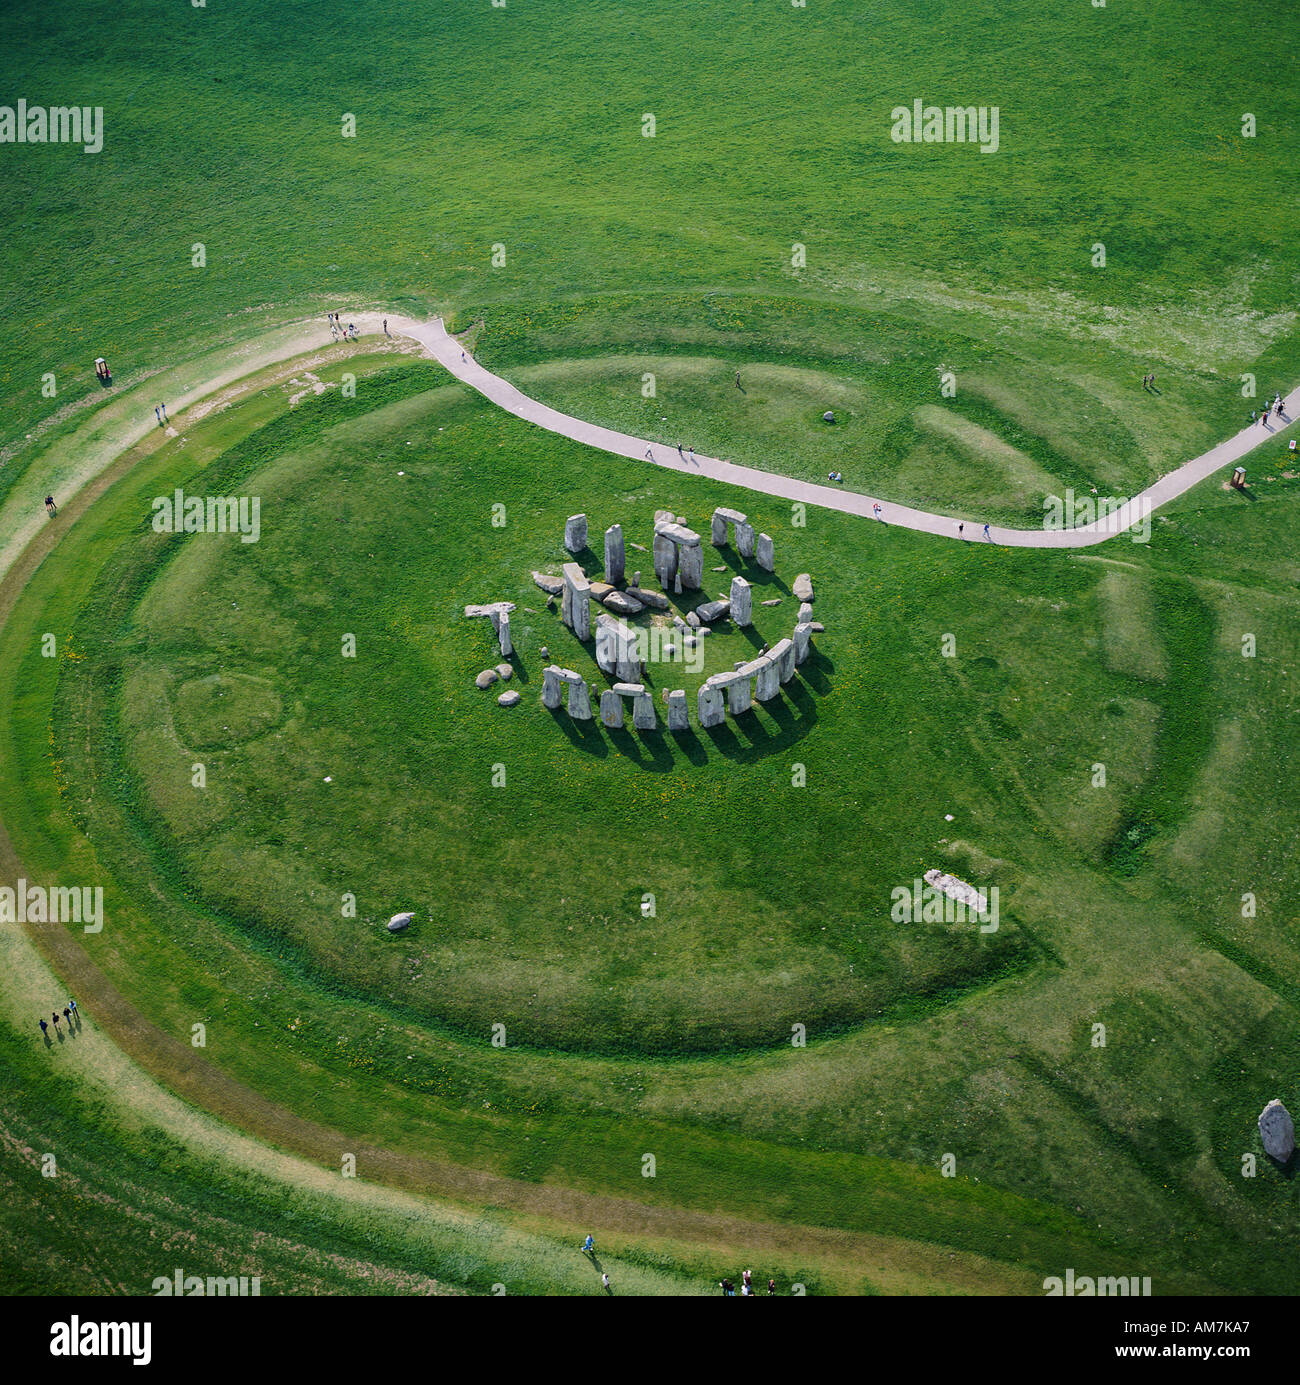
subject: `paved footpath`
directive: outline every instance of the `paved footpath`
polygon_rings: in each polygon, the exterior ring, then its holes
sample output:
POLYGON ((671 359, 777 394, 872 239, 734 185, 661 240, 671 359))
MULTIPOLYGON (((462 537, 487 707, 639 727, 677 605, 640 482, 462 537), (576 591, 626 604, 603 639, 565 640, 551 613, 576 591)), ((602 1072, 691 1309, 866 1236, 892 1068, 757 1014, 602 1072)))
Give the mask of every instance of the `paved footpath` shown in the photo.
MULTIPOLYGON (((607 452, 689 474, 700 475, 769 495, 862 516, 956 540, 959 517, 932 514, 827 485, 814 484, 696 454, 694 462, 682 460, 674 446, 635 437, 566 415, 533 399, 477 363, 446 330, 440 317, 425 324, 392 315, 388 320, 396 333, 415 339, 452 374, 507 411, 545 429, 607 452)), ((1034 548, 1076 548, 1094 545, 1125 531, 1217 471, 1234 464, 1273 435, 1277 426, 1289 426, 1300 408, 1299 387, 1284 400, 1284 419, 1271 421, 1269 426, 1251 425, 1203 455, 1169 473, 1107 517, 1074 529, 1013 529, 990 524, 986 539, 983 522, 975 518, 965 519, 965 540, 1034 548)))

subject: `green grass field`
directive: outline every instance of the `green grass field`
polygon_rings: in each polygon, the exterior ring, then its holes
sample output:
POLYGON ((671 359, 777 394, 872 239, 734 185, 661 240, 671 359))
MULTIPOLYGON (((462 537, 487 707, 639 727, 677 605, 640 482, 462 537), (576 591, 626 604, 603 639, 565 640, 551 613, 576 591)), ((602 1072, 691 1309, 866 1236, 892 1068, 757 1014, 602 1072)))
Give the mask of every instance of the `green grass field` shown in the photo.
POLYGON ((1296 1293, 1300 1277, 1267 1251, 1294 1229, 1294 1188, 1262 1155, 1254 1119, 1270 1097, 1296 1102, 1287 1058, 1300 1032, 1294 736, 1300 475, 1280 434, 1248 459, 1249 492, 1208 481, 1154 516, 1151 541, 1064 552, 961 544, 783 501, 597 453, 511 417, 397 343, 327 344, 325 309, 443 315, 487 367, 572 415, 763 469, 975 521, 1039 527, 1049 495, 1130 495, 1240 428, 1259 395, 1296 386, 1295 85, 1257 69, 1255 48, 1287 18, 1275 0, 1143 7, 737 3, 711 24, 687 3, 399 4, 7 9, 0 22, 16 95, 104 105, 105 150, 0 145, 12 219, 0 249, 0 298, 10 327, 0 374, 0 877, 104 886, 104 932, 5 925, 0 1050, 18 1080, 0 1104, 0 1291, 143 1292, 158 1274, 260 1274, 269 1293, 598 1293, 576 1243, 592 1230, 621 1293, 706 1293, 741 1261, 814 1293, 1039 1293, 1048 1274, 1150 1274, 1157 1292, 1296 1293), (651 663, 650 687, 688 689, 790 631, 795 574, 812 573, 824 634, 781 697, 710 732, 613 732, 540 705, 541 668, 552 659, 607 683, 529 575, 560 570, 565 516, 622 526, 649 584, 654 511, 669 508, 704 533, 715 505, 736 505, 776 540, 775 575, 705 543, 705 595, 755 581, 755 631, 720 625, 698 671, 651 663), (889 109, 914 99, 1001 107, 1001 150, 891 143, 889 109), (936 867, 1000 892, 999 928, 891 918, 891 892, 936 867), (150 503, 174 492, 259 497, 260 539, 154 533, 150 503), (514 601, 513 709, 472 681, 500 657, 467 603, 514 601), (48 992, 79 994, 86 1028, 46 1048, 33 1024, 48 992), (155 402, 207 394, 160 431, 155 402), (106 392, 88 368, 103 353, 116 369, 106 392), (52 488, 60 519, 31 523, 52 488))

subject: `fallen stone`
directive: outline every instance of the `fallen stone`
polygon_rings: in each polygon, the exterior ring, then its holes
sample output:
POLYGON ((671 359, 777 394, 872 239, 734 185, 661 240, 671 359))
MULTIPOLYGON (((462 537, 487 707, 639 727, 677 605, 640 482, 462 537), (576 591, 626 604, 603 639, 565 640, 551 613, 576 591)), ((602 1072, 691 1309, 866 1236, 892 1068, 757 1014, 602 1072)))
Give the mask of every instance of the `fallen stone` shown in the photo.
POLYGON ((730 610, 730 602, 725 598, 705 603, 695 609, 694 613, 702 623, 711 623, 726 616, 730 610))
POLYGON ((636 615, 645 609, 643 603, 624 592, 615 589, 608 592, 603 599, 603 603, 606 608, 620 615, 636 615))
POLYGON ((543 645, 539 651, 540 658, 550 658, 550 652, 547 646, 543 645))
POLYGON ((699 630, 701 623, 701 618, 696 611, 693 610, 687 613, 686 620, 688 625, 693 629, 699 630))
POLYGON ((413 923, 415 916, 411 911, 392 916, 387 925, 387 930, 394 933, 405 930, 413 923))
POLYGON ((546 593, 557 596, 562 593, 564 586, 563 578, 534 571, 532 577, 536 585, 546 593))
POLYGON ((835 421, 835 417, 833 411, 828 410, 823 415, 823 421, 832 425, 835 421))
POLYGON ((766 607, 777 606, 781 604, 781 598, 764 599, 761 604, 766 607))
POLYGON ((810 603, 815 600, 813 585, 809 574, 801 573, 795 579, 792 589, 794 597, 800 601, 810 603))
POLYGON ((605 581, 595 580, 589 581, 589 590, 592 597, 597 600, 603 602, 605 596, 616 589, 614 585, 605 581))
POLYGON ((644 606, 659 610, 668 610, 670 606, 668 599, 660 593, 655 592, 633 585, 627 588, 626 595, 644 606))
POLYGON ((823 623, 818 621, 809 622, 813 633, 824 633, 825 627, 823 623))
POLYGON ((518 704, 521 699, 521 694, 516 690, 510 690, 499 695, 497 699, 498 705, 505 707, 509 707, 518 704))
POLYGON ((496 667, 496 671, 502 680, 509 680, 513 674, 513 666, 507 663, 499 663, 496 667))
POLYGON ((481 689, 485 689, 490 686, 498 680, 498 675, 495 669, 488 669, 479 673, 475 679, 476 686, 481 689))
POLYGON ((716 573, 725 573, 727 569, 726 565, 712 567, 712 571, 716 573))

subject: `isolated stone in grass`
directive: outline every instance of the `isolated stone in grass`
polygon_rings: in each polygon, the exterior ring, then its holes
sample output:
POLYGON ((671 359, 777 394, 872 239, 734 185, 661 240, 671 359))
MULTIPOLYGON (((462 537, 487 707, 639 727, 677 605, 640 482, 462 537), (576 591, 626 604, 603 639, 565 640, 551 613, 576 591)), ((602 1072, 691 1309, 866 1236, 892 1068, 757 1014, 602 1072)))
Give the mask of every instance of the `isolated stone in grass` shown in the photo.
POLYGON ((415 917, 414 912, 404 912, 392 916, 387 925, 387 930, 394 933, 405 930, 411 925, 415 917))
POLYGON ((781 598, 764 599, 761 604, 764 606, 776 606, 781 604, 781 598))
POLYGON ((521 699, 521 694, 516 690, 512 690, 501 693, 497 699, 498 705, 508 707, 516 705, 521 699))
POLYGON ((1265 1107, 1258 1120, 1261 1139, 1267 1154, 1281 1163, 1287 1163, 1296 1148, 1294 1127, 1291 1115, 1280 1099, 1273 1099, 1265 1107))
POLYGON ((827 410, 823 415, 823 421, 829 424, 833 424, 835 421, 835 416, 833 410, 827 410))
POLYGON ((481 689, 485 689, 489 687, 498 680, 498 675, 495 669, 486 669, 479 673, 475 680, 476 686, 481 689))
POLYGON ((513 674, 513 670, 512 665, 503 662, 496 665, 496 672, 502 680, 509 680, 513 674))

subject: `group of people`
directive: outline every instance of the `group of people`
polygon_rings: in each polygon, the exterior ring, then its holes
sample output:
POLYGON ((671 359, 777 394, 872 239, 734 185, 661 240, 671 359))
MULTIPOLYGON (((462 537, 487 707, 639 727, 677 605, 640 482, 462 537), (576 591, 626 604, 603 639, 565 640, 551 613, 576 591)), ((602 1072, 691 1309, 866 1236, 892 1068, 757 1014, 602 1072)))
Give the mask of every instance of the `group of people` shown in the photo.
POLYGON ((843 482, 843 477, 842 473, 833 471, 828 473, 828 480, 834 482, 843 482))
POLYGON ((155 406, 155 415, 159 426, 162 427, 166 425, 168 421, 165 404, 160 404, 155 406))
MULTIPOLYGON (((742 1279, 740 1296, 755 1296, 756 1292, 752 1282, 752 1271, 746 1269, 742 1274, 742 1279)), ((719 1282, 723 1296, 736 1296, 735 1286, 731 1280, 725 1278, 719 1282)), ((774 1278, 769 1278, 767 1285, 767 1293, 774 1296, 776 1292, 776 1282, 774 1278)))
POLYGON ((1259 422, 1262 426, 1266 426, 1271 413, 1280 418, 1285 418, 1284 403, 1279 393, 1275 393, 1275 397, 1271 404, 1266 403, 1262 412, 1252 410, 1251 417, 1251 423, 1259 422))
MULTIPOLYGON (((349 322, 346 327, 341 324, 340 315, 334 311, 327 314, 333 340, 337 341, 341 336, 343 340, 356 340, 358 336, 358 331, 354 323, 349 322)), ((386 319, 385 321, 385 332, 387 336, 386 319)))
MULTIPOLYGON (((69 999, 62 1012, 63 1018, 67 1021, 69 1032, 75 1032, 74 1025, 79 1023, 79 1012, 75 1000, 69 999)), ((44 1038, 49 1042, 49 1027, 45 1019, 41 1018, 38 1022, 44 1038)), ((56 1009, 51 1016, 56 1036, 59 1034, 60 1014, 56 1009)))

